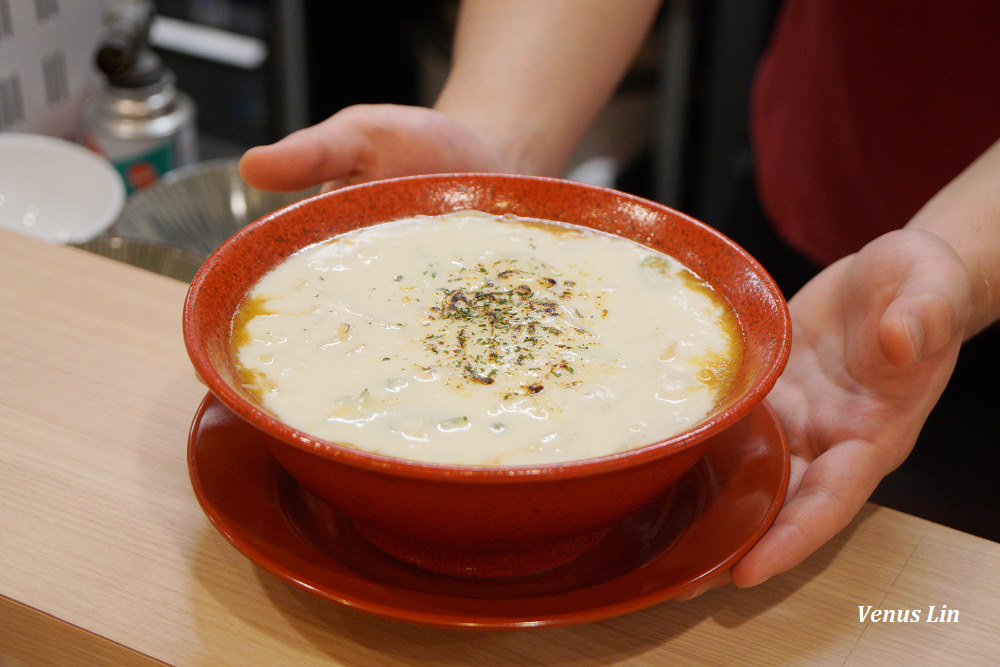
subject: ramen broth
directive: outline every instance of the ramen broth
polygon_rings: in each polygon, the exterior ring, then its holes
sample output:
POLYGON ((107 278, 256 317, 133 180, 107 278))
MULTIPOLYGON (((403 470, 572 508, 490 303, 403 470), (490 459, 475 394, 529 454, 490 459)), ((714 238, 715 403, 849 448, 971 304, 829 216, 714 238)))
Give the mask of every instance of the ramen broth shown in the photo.
POLYGON ((386 456, 455 465, 515 465, 560 462, 613 454, 668 438, 704 420, 728 389, 740 362, 742 344, 734 315, 717 293, 675 259, 618 236, 560 223, 467 211, 439 216, 418 216, 355 230, 305 248, 270 270, 248 294, 234 318, 232 345, 243 382, 266 410, 288 425, 321 438, 386 456))

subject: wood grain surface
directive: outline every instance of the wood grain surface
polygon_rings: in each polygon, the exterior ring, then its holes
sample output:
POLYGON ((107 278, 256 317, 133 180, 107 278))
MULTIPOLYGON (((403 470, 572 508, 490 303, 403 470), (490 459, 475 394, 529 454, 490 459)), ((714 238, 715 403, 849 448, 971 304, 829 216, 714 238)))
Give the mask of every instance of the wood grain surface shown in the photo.
POLYGON ((1000 545, 870 504, 847 529, 795 570, 754 589, 721 588, 689 602, 668 602, 620 617, 577 626, 500 632, 437 629, 376 618, 324 601, 277 579, 243 557, 207 522, 191 490, 186 463, 187 431, 205 390, 192 373, 183 346, 180 321, 186 284, 79 251, 0 230, 0 661, 0 665, 405 665, 525 665, 998 664, 1000 660, 1000 545), (858 609, 920 609, 920 623, 861 621, 858 609), (951 623, 926 622, 930 605, 959 612, 951 623))

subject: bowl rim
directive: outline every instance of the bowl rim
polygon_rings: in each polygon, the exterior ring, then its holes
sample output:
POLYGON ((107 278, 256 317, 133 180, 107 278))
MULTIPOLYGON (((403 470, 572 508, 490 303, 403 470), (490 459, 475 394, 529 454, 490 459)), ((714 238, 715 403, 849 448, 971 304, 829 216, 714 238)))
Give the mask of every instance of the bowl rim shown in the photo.
POLYGON ((196 373, 212 393, 234 413, 272 438, 302 451, 357 468, 412 478, 471 481, 486 483, 513 483, 529 479, 567 479, 607 473, 653 461, 708 442, 710 436, 727 428, 747 414, 764 399, 784 370, 791 348, 791 320, 786 300, 772 277, 756 259, 734 241, 709 225, 664 204, 614 189, 555 177, 487 172, 461 172, 404 176, 370 181, 316 194, 266 214, 237 231, 209 256, 192 279, 184 302, 182 319, 184 343, 196 373), (775 337, 779 344, 774 361, 748 390, 727 407, 681 433, 625 451, 596 457, 556 462, 513 465, 460 465, 407 459, 369 452, 355 447, 326 440, 289 426, 233 389, 217 372, 205 347, 196 340, 193 322, 204 283, 215 267, 256 230, 298 208, 311 205, 314 201, 396 183, 474 181, 485 180, 546 182, 613 196, 679 218, 713 237, 746 262, 776 306, 775 337))

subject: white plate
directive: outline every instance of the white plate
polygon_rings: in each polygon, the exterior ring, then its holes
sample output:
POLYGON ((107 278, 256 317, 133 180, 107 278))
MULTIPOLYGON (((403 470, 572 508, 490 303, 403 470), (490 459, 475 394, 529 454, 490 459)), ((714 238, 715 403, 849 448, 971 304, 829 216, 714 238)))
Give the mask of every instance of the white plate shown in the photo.
POLYGON ((78 243, 92 239, 107 229, 121 212, 125 199, 125 190, 121 177, 107 160, 72 142, 45 135, 13 133, 0 133, 0 226, 59 243, 78 243))

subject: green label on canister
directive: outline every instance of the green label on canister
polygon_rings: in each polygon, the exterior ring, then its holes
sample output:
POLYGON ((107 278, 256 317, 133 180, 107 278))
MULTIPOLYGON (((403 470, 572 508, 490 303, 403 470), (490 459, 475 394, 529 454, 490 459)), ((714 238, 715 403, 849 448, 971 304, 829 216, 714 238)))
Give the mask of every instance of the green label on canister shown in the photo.
POLYGON ((156 181, 163 175, 175 167, 176 163, 172 141, 166 141, 151 149, 135 155, 113 159, 112 163, 121 175, 126 186, 126 191, 130 193, 149 185, 156 181))

